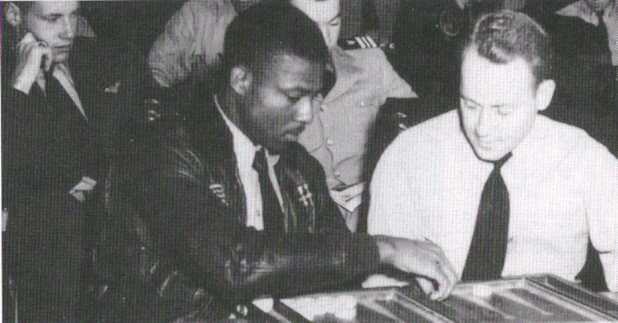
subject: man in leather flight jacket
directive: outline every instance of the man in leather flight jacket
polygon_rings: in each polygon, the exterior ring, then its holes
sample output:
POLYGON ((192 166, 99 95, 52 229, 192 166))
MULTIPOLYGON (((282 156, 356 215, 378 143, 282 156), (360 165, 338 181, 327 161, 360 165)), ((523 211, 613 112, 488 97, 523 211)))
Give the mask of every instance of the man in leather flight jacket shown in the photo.
POLYGON ((134 140, 134 146, 112 172, 109 181, 108 203, 110 214, 105 223, 99 255, 99 269, 105 269, 107 283, 99 295, 99 311, 94 319, 108 321, 208 321, 246 315, 252 300, 260 296, 284 297, 320 290, 360 278, 375 271, 381 263, 432 279, 437 283, 426 290, 435 300, 447 297, 457 279, 439 247, 428 242, 349 233, 335 205, 330 199, 323 169, 295 140, 313 116, 313 100, 321 90, 323 71, 328 55, 321 33, 308 17, 289 4, 270 3, 257 5, 240 14, 228 28, 225 38, 222 79, 215 99, 202 107, 203 114, 181 122, 158 119, 143 140, 134 140), (266 193, 258 174, 251 167, 254 157, 265 151, 270 181, 282 211, 269 213, 266 193))

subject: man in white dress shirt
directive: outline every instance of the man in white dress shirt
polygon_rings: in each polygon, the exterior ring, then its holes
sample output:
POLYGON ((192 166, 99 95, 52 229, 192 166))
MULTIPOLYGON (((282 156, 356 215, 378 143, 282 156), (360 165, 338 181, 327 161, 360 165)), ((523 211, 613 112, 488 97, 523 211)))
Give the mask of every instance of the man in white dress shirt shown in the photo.
POLYGON ((523 14, 506 11, 484 16, 477 23, 463 54, 460 107, 410 129, 400 135, 381 157, 372 181, 368 229, 370 233, 433 241, 441 247, 463 280, 476 280, 480 277, 496 277, 466 275, 474 269, 474 261, 486 257, 479 249, 490 255, 502 247, 501 253, 475 267, 497 267, 497 277, 541 273, 550 273, 572 281, 585 264, 589 237, 600 256, 608 288, 612 291, 618 290, 617 260, 618 248, 618 161, 607 149, 578 128, 559 123, 537 113, 549 106, 556 86, 549 74, 550 43, 546 33, 537 23, 523 14), (506 211, 496 212, 484 223, 485 206, 484 199, 499 188, 485 192, 494 181, 503 192, 502 200, 489 205, 495 210, 505 206, 506 211), (495 240, 503 240, 502 246, 490 247, 495 240), (495 233, 484 237, 479 233, 484 230, 495 233))

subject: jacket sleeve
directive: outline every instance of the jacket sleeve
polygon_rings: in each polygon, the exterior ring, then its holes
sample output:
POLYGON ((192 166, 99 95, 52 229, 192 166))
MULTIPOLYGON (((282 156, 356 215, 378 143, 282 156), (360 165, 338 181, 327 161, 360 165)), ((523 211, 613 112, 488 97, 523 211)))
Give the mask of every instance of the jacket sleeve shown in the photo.
MULTIPOLYGON (((2 91, 2 149, 3 191, 7 196, 2 199, 9 202, 7 198, 20 188, 33 187, 46 183, 48 176, 55 176, 46 171, 50 169, 57 169, 59 165, 53 165, 59 161, 48 156, 54 156, 54 143, 57 115, 47 108, 42 92, 34 88, 27 94, 12 88, 7 82, 3 82, 2 91)), ((79 183, 81 176, 66 180, 70 183, 79 183)))
MULTIPOLYGON (((334 220, 330 227, 315 234, 306 234, 299 237, 271 236, 244 226, 244 215, 232 214, 202 183, 200 178, 201 160, 190 148, 178 142, 165 148, 147 159, 156 161, 156 165, 145 171, 135 180, 137 204, 145 206, 142 217, 148 228, 165 247, 166 252, 173 255, 179 268, 196 283, 204 287, 211 293, 231 306, 249 301, 261 295, 281 297, 303 293, 352 280, 375 270, 378 266, 379 258, 377 246, 370 236, 348 233, 340 216, 332 202, 327 202, 321 209, 332 213, 322 218, 327 221, 334 220)), ((323 180, 321 190, 328 192, 323 180)))

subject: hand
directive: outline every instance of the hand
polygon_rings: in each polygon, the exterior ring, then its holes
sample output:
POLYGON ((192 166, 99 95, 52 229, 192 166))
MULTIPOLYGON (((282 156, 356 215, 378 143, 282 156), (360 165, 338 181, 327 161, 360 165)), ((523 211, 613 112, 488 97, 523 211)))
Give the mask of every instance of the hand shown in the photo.
POLYGON ((378 246, 380 254, 380 259, 382 263, 389 264, 402 271, 420 276, 418 280, 421 287, 433 300, 441 300, 447 297, 451 292, 458 279, 453 267, 439 246, 429 241, 420 241, 384 236, 375 236, 378 246), (438 289, 431 281, 436 281, 438 289))
POLYGON ((41 70, 41 66, 43 62, 45 63, 44 70, 49 72, 52 62, 52 50, 45 42, 37 41, 30 31, 19 43, 17 46, 18 54, 17 66, 13 75, 13 87, 18 90, 28 94, 32 86, 36 80, 41 70), (43 57, 45 57, 45 61, 43 61, 43 57))

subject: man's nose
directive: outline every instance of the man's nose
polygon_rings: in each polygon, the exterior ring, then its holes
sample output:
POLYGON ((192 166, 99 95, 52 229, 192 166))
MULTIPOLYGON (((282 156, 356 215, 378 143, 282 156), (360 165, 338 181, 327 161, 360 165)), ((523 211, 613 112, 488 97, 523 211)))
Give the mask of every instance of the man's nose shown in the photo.
POLYGON ((487 108, 482 108, 479 114, 475 131, 476 131, 477 136, 481 137, 485 137, 491 134, 494 126, 495 121, 491 109, 487 108))
POLYGON ((332 46, 331 33, 330 29, 326 27, 322 27, 321 30, 326 44, 328 48, 331 48, 332 46))
POLYGON ((76 33, 77 23, 76 19, 74 19, 70 17, 65 17, 62 21, 63 26, 61 27, 63 28, 61 34, 60 32, 60 37, 64 39, 71 39, 75 37, 76 33))
POLYGON ((312 96, 306 96, 298 101, 294 117, 294 121, 305 124, 311 123, 313 119, 313 100, 312 96))

